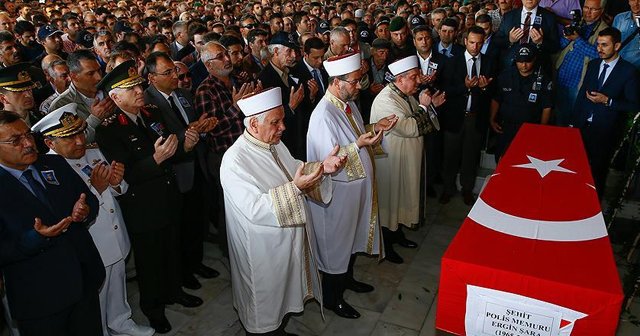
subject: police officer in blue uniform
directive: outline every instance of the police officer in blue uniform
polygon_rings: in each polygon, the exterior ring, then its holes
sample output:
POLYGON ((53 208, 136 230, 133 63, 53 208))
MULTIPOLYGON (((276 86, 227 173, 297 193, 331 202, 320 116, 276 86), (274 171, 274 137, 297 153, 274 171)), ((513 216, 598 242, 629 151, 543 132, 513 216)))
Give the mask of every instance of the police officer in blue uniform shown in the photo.
POLYGON ((492 100, 490 122, 492 128, 497 134, 495 157, 497 161, 504 153, 523 123, 548 124, 551 115, 552 101, 552 83, 549 76, 545 75, 540 65, 537 64, 537 48, 531 44, 522 44, 516 51, 515 65, 506 70, 498 77, 496 93, 492 100))

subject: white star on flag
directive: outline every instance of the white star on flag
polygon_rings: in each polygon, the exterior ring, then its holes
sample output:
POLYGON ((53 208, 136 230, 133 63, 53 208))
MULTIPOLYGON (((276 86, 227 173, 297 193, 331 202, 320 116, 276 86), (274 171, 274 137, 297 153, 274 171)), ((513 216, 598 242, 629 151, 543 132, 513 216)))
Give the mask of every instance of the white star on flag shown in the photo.
POLYGON ((512 166, 519 168, 535 169, 540 175, 543 178, 548 174, 553 171, 568 173, 577 173, 558 165, 565 160, 564 159, 560 159, 544 161, 531 156, 527 155, 528 160, 529 159, 530 163, 522 164, 512 166))

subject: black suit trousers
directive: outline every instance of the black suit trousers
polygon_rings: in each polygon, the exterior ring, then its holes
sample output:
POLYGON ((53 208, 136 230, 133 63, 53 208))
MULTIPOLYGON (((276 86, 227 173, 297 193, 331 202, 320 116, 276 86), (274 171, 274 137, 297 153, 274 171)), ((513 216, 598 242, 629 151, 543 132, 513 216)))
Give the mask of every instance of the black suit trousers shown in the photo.
POLYGON ((453 194, 457 191, 456 182, 456 175, 460 171, 460 182, 463 191, 471 192, 474 188, 481 151, 484 140, 484 134, 481 133, 476 126, 477 115, 465 116, 462 128, 458 132, 444 131, 443 171, 444 193, 453 194))
POLYGON ((150 232, 138 233, 130 233, 131 242, 135 255, 135 264, 140 293, 140 306, 143 313, 148 317, 157 319, 163 316, 166 303, 171 302, 181 289, 182 280, 180 274, 180 256, 179 252, 180 234, 178 225, 171 224, 150 232))
POLYGON ((183 193, 183 203, 180 232, 181 234, 182 268, 182 273, 183 277, 192 275, 201 263, 203 258, 203 246, 207 219, 207 215, 204 208, 205 204, 205 191, 206 181, 201 169, 198 161, 196 160, 194 172, 194 181, 192 189, 190 191, 183 193))

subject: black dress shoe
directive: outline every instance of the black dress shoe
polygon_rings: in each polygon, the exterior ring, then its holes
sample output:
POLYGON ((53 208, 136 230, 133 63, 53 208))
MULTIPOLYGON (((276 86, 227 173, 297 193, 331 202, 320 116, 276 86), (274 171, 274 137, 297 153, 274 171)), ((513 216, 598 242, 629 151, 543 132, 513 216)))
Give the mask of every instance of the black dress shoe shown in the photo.
POLYGON ((163 316, 159 318, 148 318, 150 323, 150 325, 154 330, 155 328, 155 332, 159 334, 163 334, 167 333, 172 330, 172 328, 169 322, 166 317, 167 316, 163 316))
POLYGON ((336 305, 332 307, 326 306, 327 309, 331 310, 337 315, 344 318, 353 319, 359 318, 361 316, 360 313, 347 303, 343 300, 340 300, 336 305))
POLYGON ((203 304, 203 300, 199 297, 188 294, 182 291, 181 291, 172 301, 171 303, 175 303, 183 306, 183 307, 190 308, 197 307, 203 304))
POLYGON ((373 286, 362 282, 357 281, 354 279, 349 280, 351 281, 347 281, 346 289, 352 290, 353 291, 357 293, 366 293, 371 292, 375 289, 374 288, 373 286))
POLYGON ((183 279, 183 283, 182 286, 188 289, 195 290, 199 289, 203 286, 199 282, 194 275, 188 275, 183 279))
POLYGON ((208 279, 209 279, 217 277, 221 274, 220 273, 214 269, 209 267, 202 264, 200 264, 200 265, 195 268, 197 269, 193 272, 203 278, 208 279))
POLYGON ((391 249, 386 249, 385 252, 385 260, 386 260, 392 263, 398 264, 402 264, 404 261, 402 257, 395 251, 391 249))
POLYGON ((412 241, 405 238, 404 238, 399 241, 398 242, 399 245, 406 248, 417 248, 418 244, 417 243, 412 241))

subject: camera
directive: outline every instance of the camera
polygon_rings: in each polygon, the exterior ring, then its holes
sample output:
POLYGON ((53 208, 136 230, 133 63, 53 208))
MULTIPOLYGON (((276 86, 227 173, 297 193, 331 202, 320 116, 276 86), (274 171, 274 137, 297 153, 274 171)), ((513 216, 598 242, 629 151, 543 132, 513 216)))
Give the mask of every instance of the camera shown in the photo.
POLYGON ((572 35, 576 33, 582 26, 582 16, 580 10, 576 9, 573 10, 569 12, 571 19, 571 20, 570 24, 563 29, 563 32, 565 36, 572 35))

